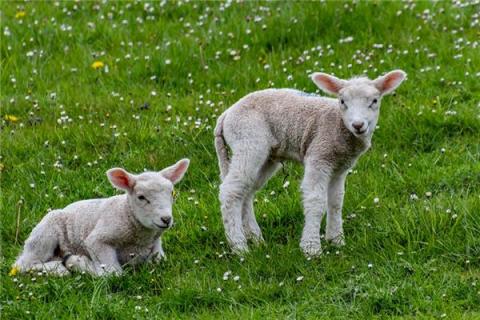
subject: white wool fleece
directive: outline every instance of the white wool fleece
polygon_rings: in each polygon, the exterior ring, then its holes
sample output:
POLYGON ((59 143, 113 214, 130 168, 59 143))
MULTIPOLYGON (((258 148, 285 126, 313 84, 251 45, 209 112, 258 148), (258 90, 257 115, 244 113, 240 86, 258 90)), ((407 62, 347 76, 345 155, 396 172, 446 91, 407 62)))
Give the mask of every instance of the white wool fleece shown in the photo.
POLYGON ((162 247, 160 237, 163 232, 172 226, 173 185, 180 181, 188 168, 189 160, 184 158, 172 166, 157 172, 145 172, 137 175, 131 174, 120 168, 111 169, 106 173, 112 185, 119 189, 124 190, 125 194, 103 199, 84 200, 73 203, 62 209, 49 212, 33 230, 26 242, 23 251, 16 261, 13 267, 22 272, 37 270, 60 275, 68 274, 70 270, 84 271, 98 276, 112 273, 117 274, 122 273, 122 265, 138 263, 153 259, 158 260, 165 256, 162 247))
POLYGON ((381 100, 383 96, 392 92, 405 79, 406 75, 402 70, 396 70, 374 80, 362 77, 345 80, 323 73, 312 74, 312 81, 325 92, 336 95, 336 99, 307 94, 296 90, 288 89, 270 89, 254 92, 241 99, 222 114, 217 121, 215 132, 215 143, 222 181, 220 188, 220 198, 222 215, 227 238, 233 250, 237 252, 247 251, 247 240, 264 241, 254 214, 253 206, 254 195, 278 169, 282 160, 291 160, 302 162, 305 168, 305 174, 301 185, 304 206, 305 224, 300 245, 306 255, 314 256, 321 253, 320 236, 320 227, 323 214, 327 211, 326 239, 338 245, 344 244, 341 210, 343 201, 345 178, 349 169, 354 166, 356 160, 371 146, 371 139, 378 120, 381 100), (231 159, 229 159, 227 145, 231 150, 231 159))

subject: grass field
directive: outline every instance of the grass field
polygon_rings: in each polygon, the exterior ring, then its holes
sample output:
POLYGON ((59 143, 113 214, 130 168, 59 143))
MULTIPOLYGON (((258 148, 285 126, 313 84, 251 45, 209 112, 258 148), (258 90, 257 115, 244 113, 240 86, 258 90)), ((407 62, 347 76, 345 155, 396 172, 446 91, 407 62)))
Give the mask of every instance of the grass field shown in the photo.
POLYGON ((480 318, 480 2, 251 2, 148 2, 1 2, 1 211, 0 310, 2 319, 126 318, 324 319, 407 318, 480 318), (346 78, 363 73, 373 77, 397 67, 407 71, 408 78, 395 95, 385 98, 372 149, 362 157, 347 181, 344 214, 347 245, 339 250, 324 243, 324 254, 320 259, 306 260, 298 247, 303 221, 299 184, 303 167, 290 163, 257 195, 256 214, 267 242, 242 258, 230 254, 224 236, 217 197, 219 180, 212 131, 217 115, 248 92, 269 87, 292 87, 315 93, 316 88, 307 75, 318 70, 346 78), (178 187, 174 228, 163 236, 168 261, 128 271, 120 278, 95 279, 83 274, 58 279, 40 275, 8 276, 8 272, 26 237, 49 208, 60 208, 76 200, 115 195, 104 171, 119 165, 133 172, 163 168, 183 157, 192 158, 190 170, 178 187))

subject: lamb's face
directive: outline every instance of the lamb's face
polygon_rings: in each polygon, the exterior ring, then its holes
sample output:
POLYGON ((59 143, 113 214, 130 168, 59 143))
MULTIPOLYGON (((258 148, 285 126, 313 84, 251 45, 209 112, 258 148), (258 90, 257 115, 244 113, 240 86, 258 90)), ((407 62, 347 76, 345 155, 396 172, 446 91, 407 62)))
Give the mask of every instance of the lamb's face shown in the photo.
POLYGON ((366 79, 362 79, 363 81, 358 81, 359 79, 355 79, 356 81, 348 81, 346 85, 339 91, 338 98, 344 124, 354 135, 359 137, 372 135, 378 120, 380 108, 381 96, 380 91, 374 86, 370 80, 366 79))
POLYGON ((372 135, 378 121, 381 98, 396 89, 406 77, 406 73, 400 70, 396 70, 374 80, 371 80, 365 77, 355 78, 348 80, 343 80, 327 74, 321 73, 314 73, 311 78, 319 88, 328 93, 337 95, 344 124, 356 137, 367 137, 372 135))
POLYGON ((173 203, 173 183, 161 175, 161 173, 151 172, 141 174, 136 177, 136 182, 132 191, 128 193, 128 200, 131 209, 137 220, 144 226, 150 229, 166 230, 173 225, 172 207, 173 203))
POLYGON ((182 159, 172 166, 166 168, 159 172, 146 172, 139 175, 134 175, 129 173, 123 169, 119 168, 110 169, 106 174, 114 187, 127 191, 127 197, 130 208, 136 219, 144 226, 150 229, 163 231, 171 227, 173 223, 172 209, 173 201, 173 190, 174 184, 178 183, 183 177, 188 167, 189 163, 189 159, 182 159))

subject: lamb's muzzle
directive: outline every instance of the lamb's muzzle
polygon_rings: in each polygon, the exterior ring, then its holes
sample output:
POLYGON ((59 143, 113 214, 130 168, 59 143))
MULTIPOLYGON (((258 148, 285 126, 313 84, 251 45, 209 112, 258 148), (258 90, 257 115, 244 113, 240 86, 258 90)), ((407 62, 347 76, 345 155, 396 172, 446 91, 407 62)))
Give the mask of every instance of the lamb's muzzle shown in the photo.
POLYGON ((338 245, 343 245, 344 241, 341 210, 342 211, 345 178, 349 169, 354 166, 356 160, 371 146, 371 139, 378 120, 381 100, 383 96, 392 92, 407 77, 404 71, 396 70, 374 80, 362 77, 345 80, 323 73, 313 73, 312 81, 322 90, 337 97, 336 99, 306 94, 293 89, 270 89, 254 92, 244 97, 228 109, 219 117, 215 131, 215 144, 222 180, 219 195, 224 226, 228 241, 235 252, 247 251, 247 239, 262 241, 263 237, 254 215, 253 208, 254 195, 280 167, 280 161, 287 159, 302 162, 305 167, 305 173, 302 184, 305 224, 300 245, 306 255, 317 255, 321 253, 320 236, 320 227, 323 214, 327 211, 326 239, 338 245), (228 160, 227 144, 233 153, 228 160))

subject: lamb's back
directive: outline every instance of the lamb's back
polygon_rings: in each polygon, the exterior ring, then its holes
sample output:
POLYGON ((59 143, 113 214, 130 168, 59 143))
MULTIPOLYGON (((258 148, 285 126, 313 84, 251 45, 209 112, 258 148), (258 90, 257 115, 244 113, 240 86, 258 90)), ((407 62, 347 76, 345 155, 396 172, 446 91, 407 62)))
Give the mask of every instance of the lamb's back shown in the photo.
POLYGON ((310 113, 312 108, 319 110, 316 108, 330 108, 335 107, 338 103, 336 99, 330 98, 293 89, 284 88, 282 89, 266 89, 253 92, 247 95, 242 98, 230 108, 231 110, 242 111, 246 111, 257 110, 261 112, 272 113, 285 112, 290 113, 305 112, 310 113))
MULTIPOLYGON (((333 118, 337 119, 339 115, 338 102, 334 99, 307 93, 292 89, 266 89, 249 94, 241 99, 227 111, 225 123, 228 141, 232 132, 238 132, 244 129, 248 131, 248 126, 253 120, 257 122, 261 119, 263 125, 267 127, 269 132, 274 138, 275 144, 272 148, 276 157, 302 160, 305 146, 313 135, 321 134, 322 127, 333 118)), ((330 128, 323 128, 329 131, 330 128)))
POLYGON ((54 225, 61 244, 64 250, 79 253, 84 245, 85 240, 102 220, 110 222, 112 228, 116 225, 118 220, 123 219, 124 213, 124 195, 120 195, 108 198, 84 200, 73 203, 60 210, 56 210, 46 217, 52 225, 54 225))

